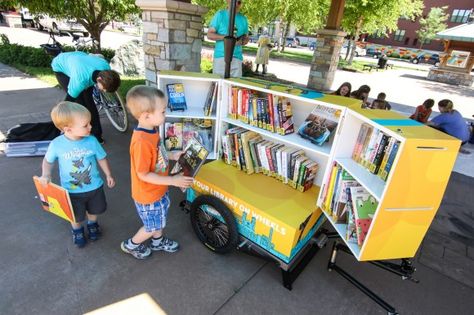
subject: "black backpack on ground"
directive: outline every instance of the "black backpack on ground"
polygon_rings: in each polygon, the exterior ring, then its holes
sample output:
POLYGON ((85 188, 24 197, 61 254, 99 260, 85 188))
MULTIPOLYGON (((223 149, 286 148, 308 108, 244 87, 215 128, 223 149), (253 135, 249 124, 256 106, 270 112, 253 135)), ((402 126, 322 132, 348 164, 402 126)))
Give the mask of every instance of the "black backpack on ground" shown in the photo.
POLYGON ((52 140, 58 136, 62 133, 56 128, 52 122, 41 122, 39 123, 23 123, 15 126, 9 129, 6 137, 5 142, 20 142, 39 141, 43 141, 52 140))

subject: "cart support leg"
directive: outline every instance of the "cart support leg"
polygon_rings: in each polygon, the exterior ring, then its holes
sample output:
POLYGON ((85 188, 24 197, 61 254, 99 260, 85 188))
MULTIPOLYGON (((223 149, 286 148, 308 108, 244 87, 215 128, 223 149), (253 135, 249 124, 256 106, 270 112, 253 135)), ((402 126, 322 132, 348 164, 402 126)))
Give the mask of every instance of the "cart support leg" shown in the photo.
POLYGON ((333 246, 330 259, 328 263, 328 270, 330 271, 334 270, 356 287, 360 290, 371 299, 383 308, 390 314, 398 314, 395 308, 386 302, 376 294, 356 279, 349 274, 343 269, 337 265, 336 266, 336 261, 338 250, 342 250, 344 252, 350 252, 348 248, 344 245, 339 243, 336 241, 333 246))
POLYGON ((280 268, 282 272, 282 279, 284 287, 289 290, 292 290, 292 284, 308 264, 320 248, 314 243, 312 243, 308 251, 302 258, 294 267, 287 270, 280 268))

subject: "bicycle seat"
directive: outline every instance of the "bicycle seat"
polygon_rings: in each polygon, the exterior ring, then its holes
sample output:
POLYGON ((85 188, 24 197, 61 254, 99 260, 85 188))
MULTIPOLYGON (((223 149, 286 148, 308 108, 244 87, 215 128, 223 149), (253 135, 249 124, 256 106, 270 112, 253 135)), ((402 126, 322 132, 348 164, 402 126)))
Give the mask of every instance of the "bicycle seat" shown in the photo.
POLYGON ((62 52, 62 48, 60 45, 56 44, 41 44, 40 47, 42 47, 46 52, 48 54, 54 57, 58 55, 62 52))

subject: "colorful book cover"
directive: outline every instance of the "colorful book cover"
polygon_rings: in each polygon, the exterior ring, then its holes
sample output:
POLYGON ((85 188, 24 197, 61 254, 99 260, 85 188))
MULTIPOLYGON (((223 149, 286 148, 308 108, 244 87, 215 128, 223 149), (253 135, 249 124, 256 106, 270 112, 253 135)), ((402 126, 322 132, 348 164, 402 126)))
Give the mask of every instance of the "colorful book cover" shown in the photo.
POLYGON ((393 144, 391 151, 390 151, 388 159, 384 168, 384 169, 379 172, 381 172, 380 176, 385 182, 387 179, 389 174, 396 156, 398 150, 401 142, 397 141, 393 144))
POLYGON ((341 115, 341 110, 328 107, 321 105, 317 105, 310 114, 305 120, 298 130, 298 134, 302 137, 309 140, 313 143, 321 146, 327 141, 329 141, 329 138, 334 130, 336 129, 340 115, 341 115))
POLYGON ((69 196, 69 194, 67 190, 51 182, 45 186, 40 183, 38 177, 34 175, 33 180, 42 206, 44 210, 52 213, 70 222, 76 222, 74 213, 69 196))
POLYGON ((167 86, 168 102, 168 106, 171 111, 180 110, 185 111, 187 108, 184 89, 184 85, 180 83, 175 83, 173 84, 168 84, 167 86))
POLYGON ((209 119, 183 119, 183 134, 182 147, 186 148, 189 140, 194 137, 195 138, 206 147, 209 152, 213 152, 213 120, 209 119))
POLYGON ((167 123, 169 122, 165 123, 165 137, 164 142, 166 150, 170 151, 175 150, 182 150, 183 148, 183 122, 167 123))
POLYGON ((200 168, 205 162, 209 152, 196 138, 191 138, 188 142, 187 146, 184 151, 179 158, 172 170, 170 175, 173 175, 182 172, 184 176, 188 176, 193 177, 197 174, 200 168))
POLYGON ((362 187, 351 187, 350 189, 351 191, 352 205, 354 212, 355 221, 357 229, 356 228, 358 243, 359 246, 362 246, 370 226, 370 222, 372 219, 378 206, 377 200, 368 192, 362 187))

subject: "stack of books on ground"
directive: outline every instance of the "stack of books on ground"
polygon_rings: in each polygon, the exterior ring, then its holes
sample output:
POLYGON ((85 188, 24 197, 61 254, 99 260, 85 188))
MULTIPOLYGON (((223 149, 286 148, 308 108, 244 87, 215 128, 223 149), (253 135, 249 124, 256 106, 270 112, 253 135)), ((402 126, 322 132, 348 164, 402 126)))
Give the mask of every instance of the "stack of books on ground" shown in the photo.
POLYGON ((356 143, 353 150, 352 159, 367 169, 372 173, 377 175, 384 181, 386 181, 393 164, 400 145, 400 142, 393 137, 389 136, 380 130, 366 123, 363 123, 360 128, 356 143))
POLYGON ((186 99, 185 98, 184 85, 181 83, 174 83, 172 84, 167 84, 166 89, 167 89, 168 99, 168 107, 170 111, 183 111, 187 109, 186 99))
POLYGON ((213 152, 213 137, 214 133, 213 128, 213 121, 208 119, 178 119, 173 122, 165 122, 165 135, 164 140, 165 148, 169 151, 178 150, 182 150, 187 147, 187 145, 190 139, 195 138, 201 143, 202 143, 208 152, 213 152))
POLYGON ((311 188, 319 167, 318 163, 307 158, 304 151, 288 147, 284 145, 263 139, 258 133, 239 127, 235 127, 227 130, 222 137, 222 145, 223 159, 225 163, 235 166, 248 174, 259 173, 273 177, 299 191, 304 192, 311 188))
POLYGON ((5 155, 8 157, 16 157, 39 156, 44 156, 46 153, 49 145, 51 141, 47 140, 48 141, 39 141, 17 142, 5 142, 5 155))
POLYGON ((334 223, 346 225, 346 241, 357 244, 358 246, 362 246, 369 229, 378 204, 377 200, 368 192, 344 169, 336 163, 332 167, 329 178, 327 180, 322 196, 322 201, 323 209, 327 214, 331 216, 334 223))
POLYGON ((341 114, 341 110, 328 107, 321 105, 317 105, 305 120, 305 122, 299 127, 298 132, 299 135, 317 145, 322 146, 326 142, 328 142, 333 132, 337 127, 338 121, 341 114))
POLYGON ((209 88, 205 102, 203 107, 203 111, 205 116, 210 116, 214 114, 217 106, 218 92, 218 83, 216 82, 212 82, 209 88))
POLYGON ((237 119, 243 122, 259 128, 283 135, 294 133, 294 127, 292 111, 292 106, 290 100, 284 97, 262 93, 244 88, 230 87, 229 96, 229 100, 228 117, 232 119, 237 119))

